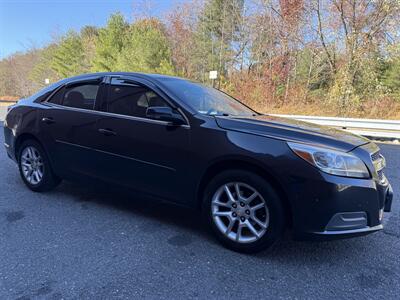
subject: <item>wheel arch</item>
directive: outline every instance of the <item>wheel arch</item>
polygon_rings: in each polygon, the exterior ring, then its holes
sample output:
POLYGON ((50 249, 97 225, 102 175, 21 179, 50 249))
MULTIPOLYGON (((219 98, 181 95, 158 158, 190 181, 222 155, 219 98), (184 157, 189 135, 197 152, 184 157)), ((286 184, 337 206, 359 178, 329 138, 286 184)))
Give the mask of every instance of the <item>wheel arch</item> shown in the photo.
POLYGON ((283 203, 286 216, 288 221, 288 225, 292 227, 293 221, 293 214, 292 207, 290 203, 289 198, 284 189, 283 185, 275 175, 271 172, 267 170, 259 164, 255 162, 241 159, 237 158, 230 158, 217 161, 211 164, 202 175, 200 182, 197 189, 197 205, 198 209, 201 209, 204 193, 206 187, 209 182, 218 174, 224 171, 229 170, 243 170, 253 172, 261 177, 266 179, 272 186, 278 194, 283 203))
POLYGON ((34 140, 38 143, 39 143, 46 153, 48 157, 48 153, 42 142, 33 134, 31 133, 21 133, 16 139, 14 146, 14 151, 15 157, 17 161, 19 160, 18 153, 19 155, 20 148, 23 142, 30 139, 34 140))

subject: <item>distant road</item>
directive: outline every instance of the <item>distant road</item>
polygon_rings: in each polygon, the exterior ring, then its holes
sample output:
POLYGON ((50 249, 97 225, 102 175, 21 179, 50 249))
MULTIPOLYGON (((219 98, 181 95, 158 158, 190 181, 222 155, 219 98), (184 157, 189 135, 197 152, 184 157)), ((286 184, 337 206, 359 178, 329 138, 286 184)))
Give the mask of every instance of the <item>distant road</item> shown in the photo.
MULTIPOLYGON (((373 296, 384 299, 396 299, 400 293, 400 172, 400 146, 390 145, 380 145, 388 164, 386 173, 393 186, 395 194, 392 214, 385 214, 385 230, 371 235, 354 239, 329 242, 298 242, 285 238, 270 250, 254 255, 245 255, 232 252, 221 247, 202 227, 198 214, 193 211, 165 204, 139 199, 133 194, 123 196, 81 185, 65 182, 49 193, 33 193, 23 185, 16 166, 6 155, 4 148, 0 146, 0 299, 96 299, 168 298, 172 299, 239 298, 244 299, 289 298, 308 299, 340 298, 369 299, 373 296)), ((0 141, 3 142, 3 129, 0 123, 0 141)))
POLYGON ((4 106, 0 105, 0 122, 4 121, 5 116, 7 111, 7 106, 4 106))

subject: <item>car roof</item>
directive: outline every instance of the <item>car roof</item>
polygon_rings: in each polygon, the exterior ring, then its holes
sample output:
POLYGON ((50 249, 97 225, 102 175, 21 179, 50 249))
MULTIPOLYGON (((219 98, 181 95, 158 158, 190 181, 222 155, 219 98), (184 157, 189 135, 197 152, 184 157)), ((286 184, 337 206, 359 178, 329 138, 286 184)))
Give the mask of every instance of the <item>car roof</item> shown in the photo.
MULTIPOLYGON (((161 82, 164 80, 173 80, 188 81, 192 82, 192 80, 179 77, 159 74, 142 73, 136 72, 99 72, 97 73, 87 73, 76 76, 63 79, 55 84, 59 86, 63 84, 67 84, 75 81, 92 79, 97 77, 106 76, 133 76, 138 77, 144 79, 149 79, 149 81, 157 82, 157 81, 161 82)), ((191 107, 184 103, 181 103, 182 106, 191 111, 195 112, 191 107)))
POLYGON ((66 78, 65 81, 72 81, 94 76, 117 76, 115 75, 122 76, 136 76, 144 78, 153 79, 170 79, 185 80, 189 80, 184 78, 173 76, 158 74, 143 73, 135 72, 100 72, 98 73, 88 73, 72 77, 66 78))

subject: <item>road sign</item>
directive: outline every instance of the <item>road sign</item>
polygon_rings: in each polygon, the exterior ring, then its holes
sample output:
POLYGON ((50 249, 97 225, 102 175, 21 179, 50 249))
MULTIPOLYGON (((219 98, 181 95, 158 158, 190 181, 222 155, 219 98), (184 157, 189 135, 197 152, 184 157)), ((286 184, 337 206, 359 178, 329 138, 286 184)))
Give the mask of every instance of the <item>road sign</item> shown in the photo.
POLYGON ((218 73, 215 69, 214 71, 210 71, 209 74, 209 78, 213 80, 216 79, 217 79, 218 73))

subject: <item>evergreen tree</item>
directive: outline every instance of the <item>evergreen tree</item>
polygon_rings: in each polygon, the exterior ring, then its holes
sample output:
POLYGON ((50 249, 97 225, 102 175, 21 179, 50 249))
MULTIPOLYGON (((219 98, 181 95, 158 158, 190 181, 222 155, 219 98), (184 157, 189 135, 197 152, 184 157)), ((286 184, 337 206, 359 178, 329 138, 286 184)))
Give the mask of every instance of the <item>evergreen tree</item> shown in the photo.
POLYGON ((40 50, 40 53, 38 62, 32 69, 29 73, 29 78, 37 85, 38 89, 42 88, 46 85, 45 83, 45 79, 49 79, 51 83, 55 82, 63 77, 57 74, 52 68, 51 65, 55 51, 58 45, 54 43, 40 50))
POLYGON ((208 0, 205 5, 199 17, 199 21, 195 35, 195 43, 196 45, 193 58, 198 66, 197 76, 199 80, 205 81, 208 71, 213 70, 218 70, 220 77, 226 75, 227 71, 227 64, 232 61, 232 51, 233 43, 237 42, 239 25, 242 19, 244 0, 208 0))
POLYGON ((163 25, 157 19, 143 19, 131 25, 128 36, 126 47, 123 48, 117 65, 119 70, 128 71, 153 73, 174 74, 174 69, 171 60, 171 52, 169 44, 163 25))
POLYGON ((100 29, 98 37, 96 41, 96 47, 93 62, 92 69, 94 72, 107 71, 117 71, 116 66, 120 54, 124 47, 127 36, 127 32, 129 28, 128 24, 120 13, 118 13, 111 16, 105 28, 100 29))
POLYGON ((84 51, 80 36, 74 31, 69 31, 66 35, 61 38, 61 41, 54 51, 50 63, 51 68, 59 77, 63 78, 72 76, 80 74, 86 71, 83 64, 84 58, 84 51))
POLYGON ((392 92, 398 101, 400 100, 400 56, 396 56, 392 58, 386 63, 387 67, 383 74, 383 82, 386 87, 392 92))

